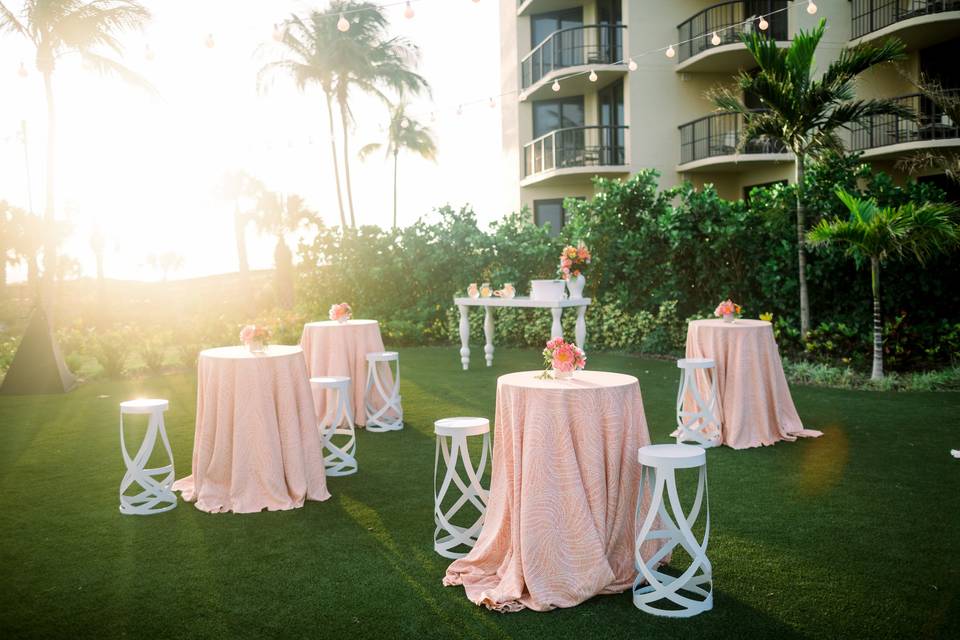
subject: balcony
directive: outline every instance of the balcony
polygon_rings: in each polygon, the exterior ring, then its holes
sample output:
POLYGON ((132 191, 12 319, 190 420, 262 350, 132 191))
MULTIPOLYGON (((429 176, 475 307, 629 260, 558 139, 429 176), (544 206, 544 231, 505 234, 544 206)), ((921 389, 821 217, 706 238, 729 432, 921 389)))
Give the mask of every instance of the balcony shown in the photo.
POLYGON ((517 16, 529 15, 533 13, 542 13, 561 10, 584 5, 583 0, 517 0, 517 16))
POLYGON ((735 72, 740 69, 755 66, 755 61, 741 41, 741 34, 759 31, 759 15, 767 15, 768 28, 763 33, 786 46, 788 39, 788 12, 784 10, 787 4, 786 0, 735 0, 720 3, 704 9, 678 26, 678 64, 675 71, 682 72, 735 72), (715 32, 720 39, 720 43, 715 45, 711 42, 715 32))
POLYGON ((559 184, 566 178, 599 175, 619 175, 627 172, 626 160, 627 126, 586 126, 559 129, 537 138, 524 146, 524 176, 520 186, 548 182, 559 184))
POLYGON ((622 61, 622 44, 626 27, 622 25, 587 25, 558 30, 550 35, 521 60, 522 98, 562 97, 566 95, 582 95, 591 85, 595 88, 600 88, 628 71, 622 61), (549 88, 554 79, 592 69, 598 76, 597 82, 590 82, 585 74, 561 81, 561 92, 555 93, 549 88))
MULTIPOLYGON (((912 110, 916 115, 916 119, 899 117, 894 115, 874 116, 867 123, 851 128, 851 151, 863 151, 863 159, 882 159, 891 158, 915 151, 942 148, 960 147, 960 123, 956 123, 939 107, 933 101, 918 93, 896 97, 896 101, 912 110)), ((944 95, 960 100, 960 89, 944 90, 944 95)))
POLYGON ((779 141, 765 137, 749 141, 739 150, 743 127, 743 117, 738 113, 716 113, 685 124, 680 126, 681 150, 681 159, 677 170, 681 172, 714 171, 735 171, 747 165, 754 166, 759 163, 769 163, 792 162, 793 157, 779 141))
POLYGON ((960 0, 851 0, 851 40, 862 42, 885 38, 894 35, 903 41, 911 49, 923 48, 954 38, 960 29, 960 0))

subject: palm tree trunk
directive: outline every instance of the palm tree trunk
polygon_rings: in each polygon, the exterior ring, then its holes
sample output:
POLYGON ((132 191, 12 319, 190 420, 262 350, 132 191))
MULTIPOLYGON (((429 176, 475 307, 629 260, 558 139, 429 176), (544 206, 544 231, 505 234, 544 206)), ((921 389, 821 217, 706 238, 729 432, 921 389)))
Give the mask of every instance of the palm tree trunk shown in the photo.
POLYGON ((880 286, 880 259, 874 255, 871 259, 871 269, 873 300, 873 358, 871 380, 879 380, 884 377, 883 360, 883 331, 881 307, 880 286))
POLYGON ((335 140, 335 132, 334 119, 332 107, 332 98, 327 94, 326 104, 328 113, 328 121, 330 136, 331 150, 336 189, 340 220, 341 222, 341 229, 346 229, 347 225, 342 199, 339 171, 335 140))
POLYGON ((249 267, 245 235, 245 222, 244 217, 240 210, 239 199, 235 200, 234 219, 234 224, 235 240, 238 257, 238 269, 240 277, 240 286, 244 295, 248 295, 250 290, 250 282, 249 267))
POLYGON ((52 83, 52 75, 51 71, 45 71, 43 75, 47 107, 47 144, 44 225, 44 249, 43 272, 41 290, 41 303, 51 324, 53 323, 53 282, 56 272, 56 262, 55 203, 55 148, 56 126, 54 97, 52 83))
POLYGON ((398 151, 394 150, 393 193, 393 230, 397 230, 397 194, 398 184, 397 175, 398 155, 398 151))
POLYGON ((349 208, 351 227, 356 228, 354 208, 352 198, 352 188, 350 174, 349 133, 347 110, 347 106, 345 101, 340 100, 340 110, 342 126, 344 166, 345 183, 347 192, 347 200, 349 208))
POLYGON ((801 338, 805 339, 810 329, 810 310, 806 275, 805 224, 805 207, 803 199, 804 179, 804 166, 805 156, 801 154, 795 154, 796 182, 796 192, 797 196, 796 217, 799 286, 801 330, 801 338))

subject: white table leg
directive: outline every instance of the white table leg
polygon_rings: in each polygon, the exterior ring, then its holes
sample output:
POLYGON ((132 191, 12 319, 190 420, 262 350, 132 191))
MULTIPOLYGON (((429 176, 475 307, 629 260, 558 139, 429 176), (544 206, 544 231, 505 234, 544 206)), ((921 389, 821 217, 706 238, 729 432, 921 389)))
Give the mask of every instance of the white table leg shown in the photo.
POLYGON ((586 333, 585 316, 586 306, 581 306, 577 308, 577 316, 575 329, 576 343, 581 349, 585 348, 586 333))
POLYGON ((494 331, 493 311, 491 307, 487 306, 485 309, 485 314, 484 329, 486 341, 485 347, 484 349, 487 367, 491 367, 493 362, 494 346, 493 347, 494 331))
POLYGON ((558 307, 554 307, 550 309, 553 319, 551 333, 551 338, 563 338, 563 334, 561 320, 562 308, 558 307))
POLYGON ((461 342, 461 346, 460 353, 463 370, 467 370, 469 366, 470 355, 469 344, 469 335, 470 331, 468 315, 469 309, 466 305, 459 305, 460 319, 459 331, 461 342))

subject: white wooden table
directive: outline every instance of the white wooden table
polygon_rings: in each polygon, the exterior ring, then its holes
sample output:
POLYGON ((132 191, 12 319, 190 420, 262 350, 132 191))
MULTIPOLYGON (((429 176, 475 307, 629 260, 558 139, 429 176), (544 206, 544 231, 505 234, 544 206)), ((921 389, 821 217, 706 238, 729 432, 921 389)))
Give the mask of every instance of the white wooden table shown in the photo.
POLYGON ((499 307, 544 308, 550 309, 553 318, 550 338, 563 337, 561 317, 564 308, 577 308, 577 317, 575 329, 576 343, 582 348, 586 339, 585 310, 592 303, 590 298, 552 300, 534 300, 529 297, 518 297, 508 299, 496 297, 483 298, 455 297, 454 301, 460 312, 459 332, 461 340, 461 362, 464 370, 468 369, 470 360, 468 307, 483 307, 485 311, 484 331, 486 340, 484 350, 487 367, 492 366, 494 350, 493 340, 494 332, 493 309, 499 307))

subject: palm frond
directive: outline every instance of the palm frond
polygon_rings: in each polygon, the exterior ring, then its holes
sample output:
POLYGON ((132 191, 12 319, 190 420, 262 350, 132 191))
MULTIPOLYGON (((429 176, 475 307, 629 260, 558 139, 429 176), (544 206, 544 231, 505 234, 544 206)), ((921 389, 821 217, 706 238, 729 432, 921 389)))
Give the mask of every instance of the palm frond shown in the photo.
POLYGON ((2 2, 0 2, 0 32, 7 30, 17 33, 29 39, 33 40, 27 26, 2 2))
POLYGON ((101 74, 106 75, 113 75, 136 87, 140 88, 149 94, 155 96, 160 96, 159 92, 146 78, 119 62, 105 56, 88 51, 82 51, 80 54, 83 60, 101 74))

